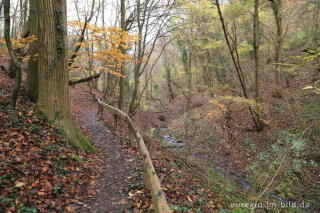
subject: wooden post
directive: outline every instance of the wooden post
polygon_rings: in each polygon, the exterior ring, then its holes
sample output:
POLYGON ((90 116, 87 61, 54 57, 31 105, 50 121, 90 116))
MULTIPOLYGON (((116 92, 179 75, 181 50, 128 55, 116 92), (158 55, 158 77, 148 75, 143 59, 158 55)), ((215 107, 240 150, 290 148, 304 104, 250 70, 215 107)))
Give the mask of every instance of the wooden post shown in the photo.
POLYGON ((133 135, 133 130, 131 128, 129 124, 128 125, 128 134, 130 142, 132 146, 133 147, 137 147, 137 141, 136 143, 134 142, 135 138, 134 133, 133 135))

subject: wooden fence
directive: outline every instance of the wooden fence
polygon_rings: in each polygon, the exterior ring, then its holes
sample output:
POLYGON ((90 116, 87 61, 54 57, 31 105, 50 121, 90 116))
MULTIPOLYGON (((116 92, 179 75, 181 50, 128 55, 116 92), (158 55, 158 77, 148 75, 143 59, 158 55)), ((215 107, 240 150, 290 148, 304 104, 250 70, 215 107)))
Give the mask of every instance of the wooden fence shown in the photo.
POLYGON ((129 130, 133 133, 138 145, 141 154, 143 159, 144 170, 145 176, 145 183, 150 190, 152 196, 152 200, 154 207, 155 213, 170 213, 171 211, 168 204, 166 200, 165 194, 161 188, 160 182, 155 170, 148 150, 142 137, 137 128, 128 114, 116 108, 101 101, 101 99, 97 99, 100 106, 106 109, 107 111, 116 115, 121 119, 125 121, 128 125, 129 130))

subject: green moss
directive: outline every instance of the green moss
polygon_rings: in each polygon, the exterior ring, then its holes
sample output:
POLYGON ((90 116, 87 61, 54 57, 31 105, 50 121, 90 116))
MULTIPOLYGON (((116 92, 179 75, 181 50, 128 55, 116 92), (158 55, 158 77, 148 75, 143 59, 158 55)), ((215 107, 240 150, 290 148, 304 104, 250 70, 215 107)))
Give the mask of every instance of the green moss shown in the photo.
MULTIPOLYGON (((90 141, 78 128, 72 118, 68 118, 70 119, 63 119, 55 123, 58 125, 54 131, 54 134, 58 136, 58 135, 62 136, 65 140, 70 142, 73 146, 82 151, 93 152, 97 152, 97 149, 92 145, 90 141)), ((47 116, 45 112, 39 109, 37 111, 38 116, 39 115, 40 120, 48 121, 47 116)))
POLYGON ((76 139, 80 142, 78 143, 79 145, 78 149, 79 148, 85 151, 93 152, 97 153, 98 151, 91 143, 91 142, 81 131, 77 129, 76 132, 77 137, 76 139))

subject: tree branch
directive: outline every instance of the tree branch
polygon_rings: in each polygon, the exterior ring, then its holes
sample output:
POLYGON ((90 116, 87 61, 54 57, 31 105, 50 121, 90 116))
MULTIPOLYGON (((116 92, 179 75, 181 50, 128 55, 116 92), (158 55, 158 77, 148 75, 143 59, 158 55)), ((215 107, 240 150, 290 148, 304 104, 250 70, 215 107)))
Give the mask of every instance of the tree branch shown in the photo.
POLYGON ((93 17, 94 13, 94 10, 95 0, 93 0, 92 5, 90 16, 87 18, 86 16, 85 19, 84 25, 77 43, 79 44, 77 45, 76 45, 72 55, 69 60, 68 64, 68 68, 69 67, 73 64, 75 59, 78 55, 77 53, 78 53, 84 40, 84 35, 87 28, 88 23, 90 22, 93 17))
POLYGON ((71 85, 75 85, 81 83, 93 80, 99 78, 101 75, 101 73, 97 73, 99 74, 95 74, 91 76, 78 80, 75 81, 69 80, 68 84, 71 86, 71 85))
POLYGON ((4 34, 6 44, 9 54, 10 58, 12 61, 15 67, 20 68, 21 66, 21 62, 17 57, 12 46, 12 42, 10 36, 10 0, 4 0, 4 17, 5 19, 4 34))

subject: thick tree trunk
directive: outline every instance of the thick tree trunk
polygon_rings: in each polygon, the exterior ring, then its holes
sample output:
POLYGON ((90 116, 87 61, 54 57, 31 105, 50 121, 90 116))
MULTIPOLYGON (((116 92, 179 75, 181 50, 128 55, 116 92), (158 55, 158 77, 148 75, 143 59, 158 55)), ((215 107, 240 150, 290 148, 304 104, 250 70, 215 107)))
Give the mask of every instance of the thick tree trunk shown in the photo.
POLYGON ((39 56, 38 65, 39 87, 38 105, 46 114, 49 119, 57 122, 75 146, 81 149, 90 149, 91 147, 87 140, 84 137, 76 128, 72 120, 70 110, 69 99, 67 61, 67 37, 66 0, 42 0, 37 2, 38 28, 39 56))

